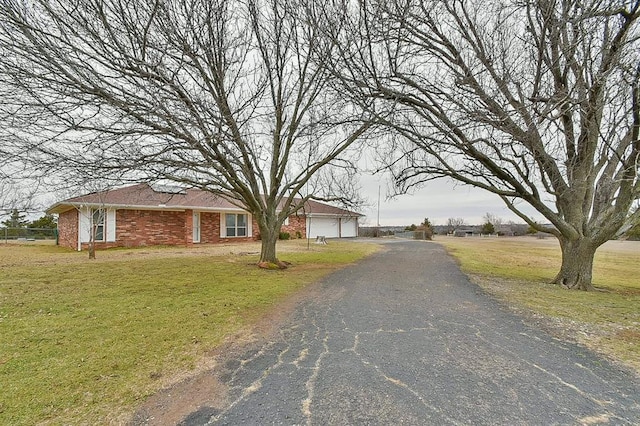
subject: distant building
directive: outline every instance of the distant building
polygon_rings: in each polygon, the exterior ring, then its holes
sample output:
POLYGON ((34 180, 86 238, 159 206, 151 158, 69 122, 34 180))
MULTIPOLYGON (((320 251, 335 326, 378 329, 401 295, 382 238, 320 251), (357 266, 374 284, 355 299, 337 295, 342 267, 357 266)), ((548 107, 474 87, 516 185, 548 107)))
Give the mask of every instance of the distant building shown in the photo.
POLYGON ((481 233, 477 229, 471 228, 459 228, 454 230, 453 235, 456 237, 466 237, 481 233))

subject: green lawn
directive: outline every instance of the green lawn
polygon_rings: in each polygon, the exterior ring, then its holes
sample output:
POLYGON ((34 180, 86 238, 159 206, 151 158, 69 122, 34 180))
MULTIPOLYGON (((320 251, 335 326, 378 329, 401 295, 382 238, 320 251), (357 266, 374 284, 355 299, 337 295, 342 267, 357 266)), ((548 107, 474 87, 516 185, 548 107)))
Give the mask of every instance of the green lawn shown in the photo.
POLYGON ((549 283, 559 271, 561 260, 560 248, 555 239, 539 240, 532 237, 506 238, 439 238, 435 241, 442 243, 459 261, 463 269, 476 282, 517 309, 524 309, 545 319, 550 327, 563 337, 573 339, 633 368, 640 373, 640 268, 640 242, 610 242, 599 249, 596 256, 592 280, 599 291, 591 292, 570 291, 549 283))
POLYGON ((57 247, 1 245, 0 251, 0 424, 24 425, 38 423, 73 424, 124 423, 136 405, 180 374, 197 368, 209 352, 227 336, 253 323, 279 300, 336 269, 353 262, 375 251, 377 246, 358 243, 332 242, 326 246, 312 246, 308 252, 301 241, 280 243, 281 258, 293 264, 287 271, 265 271, 254 266, 258 259, 257 255, 213 255, 202 249, 154 248, 97 252, 98 260, 88 261, 86 253, 71 252, 57 247))

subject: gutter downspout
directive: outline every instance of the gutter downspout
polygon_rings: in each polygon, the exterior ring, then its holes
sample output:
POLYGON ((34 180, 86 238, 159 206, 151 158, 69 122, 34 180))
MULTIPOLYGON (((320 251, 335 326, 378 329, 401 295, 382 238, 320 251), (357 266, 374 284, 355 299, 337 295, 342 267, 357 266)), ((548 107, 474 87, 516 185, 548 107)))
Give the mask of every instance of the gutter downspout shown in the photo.
POLYGON ((81 251, 81 212, 82 211, 78 210, 77 225, 77 251, 81 251))

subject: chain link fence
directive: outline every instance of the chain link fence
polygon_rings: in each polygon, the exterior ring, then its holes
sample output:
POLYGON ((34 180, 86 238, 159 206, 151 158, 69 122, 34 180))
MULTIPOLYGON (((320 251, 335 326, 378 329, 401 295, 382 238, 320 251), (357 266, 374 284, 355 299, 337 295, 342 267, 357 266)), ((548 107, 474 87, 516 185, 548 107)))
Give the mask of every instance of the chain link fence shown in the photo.
POLYGON ((0 229, 0 239, 6 243, 10 241, 29 241, 52 240, 56 240, 57 242, 58 234, 57 229, 45 228, 18 228, 4 227, 0 229))
POLYGON ((401 228, 397 229, 391 229, 387 228, 380 229, 376 227, 359 227, 359 237, 373 238, 384 237, 393 237, 406 239, 427 240, 431 239, 425 230, 408 231, 401 228))
POLYGON ((396 232, 395 235, 396 238, 412 239, 419 240, 426 240, 428 239, 425 231, 405 231, 403 232, 396 232))

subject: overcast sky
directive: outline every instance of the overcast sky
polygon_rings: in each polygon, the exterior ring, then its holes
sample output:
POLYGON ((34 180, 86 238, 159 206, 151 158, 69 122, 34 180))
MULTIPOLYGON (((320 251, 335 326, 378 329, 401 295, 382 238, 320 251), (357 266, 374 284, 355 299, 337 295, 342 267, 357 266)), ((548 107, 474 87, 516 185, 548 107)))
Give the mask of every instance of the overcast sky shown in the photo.
MULTIPOLYGON (((428 183, 421 189, 413 194, 399 196, 393 199, 387 199, 388 180, 383 177, 363 175, 360 180, 362 188, 361 194, 370 203, 359 211, 367 216, 359 222, 364 226, 375 226, 377 221, 377 209, 378 189, 380 185, 380 226, 420 224, 426 217, 435 225, 445 225, 449 217, 463 218, 468 225, 482 224, 484 214, 490 213, 503 219, 504 223, 511 220, 518 224, 525 222, 512 213, 497 196, 481 190, 466 186, 456 185, 450 181, 442 179, 428 183)), ((532 209, 527 209, 528 215, 538 221, 544 221, 541 215, 532 209)))

